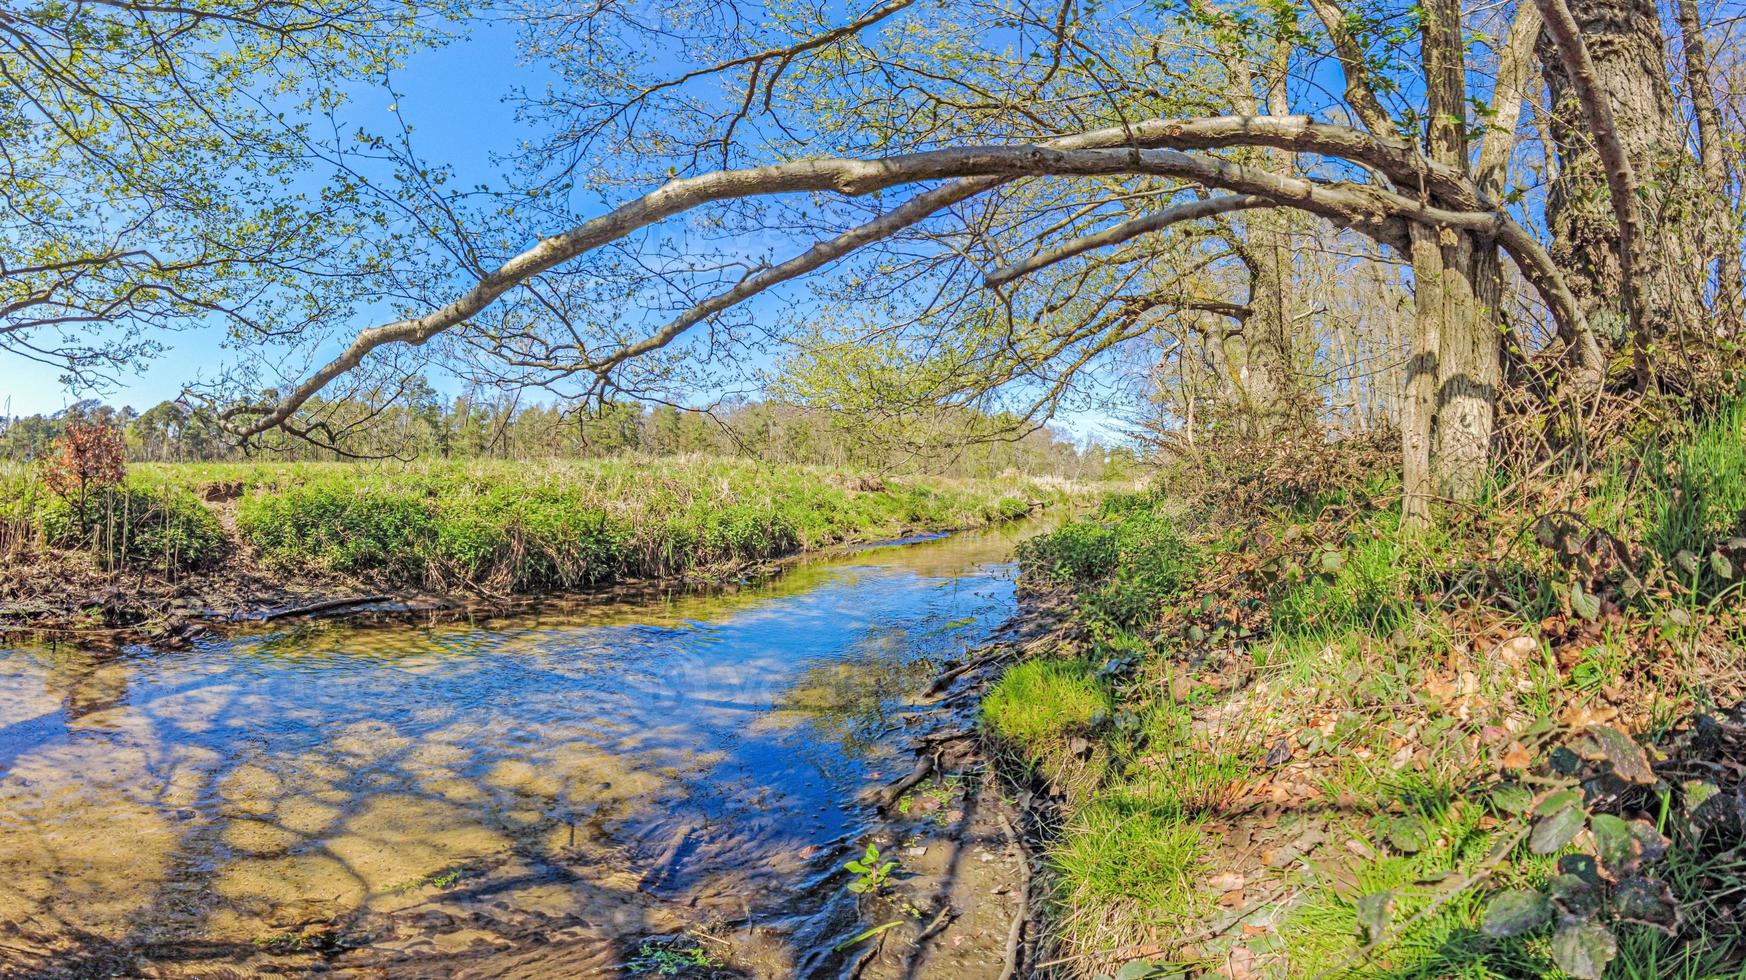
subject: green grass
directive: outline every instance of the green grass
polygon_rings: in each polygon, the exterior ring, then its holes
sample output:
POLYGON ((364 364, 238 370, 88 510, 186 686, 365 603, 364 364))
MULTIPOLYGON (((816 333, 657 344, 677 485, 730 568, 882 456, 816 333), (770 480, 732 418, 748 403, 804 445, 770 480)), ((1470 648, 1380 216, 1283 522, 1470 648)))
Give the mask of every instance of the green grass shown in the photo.
POLYGON ((1009 760, 1059 791, 1075 796, 1100 784, 1109 760, 1106 746, 1094 739, 1096 729, 1108 718, 1111 706, 1109 693, 1090 661, 1075 659, 1031 659, 1009 667, 984 697, 981 707, 981 724, 993 743, 1005 751, 1009 760), (1075 738, 1085 738, 1091 751, 1073 752, 1075 738))
POLYGON ((1669 445, 1654 442, 1645 455, 1644 468, 1649 490, 1644 501, 1649 523, 1648 542, 1664 557, 1669 559, 1683 549, 1702 554, 1717 538, 1740 533, 1741 512, 1746 512, 1746 400, 1729 405, 1695 426, 1687 436, 1669 445))
POLYGON ((1243 748, 1243 733, 1233 733, 1225 739, 1195 738, 1191 728, 1192 717, 1184 706, 1161 701, 1144 710, 1133 732, 1112 736, 1116 757, 1124 763, 1120 774, 1123 784, 1164 809, 1172 809, 1184 818, 1214 814, 1226 807, 1245 780, 1255 771, 1255 760, 1243 748))
POLYGON ((1706 560, 1719 543, 1746 535, 1746 397, 1724 404, 1683 429, 1656 433, 1610 464, 1600 481, 1585 514, 1591 522, 1626 540, 1643 542, 1675 582, 1707 599, 1739 583, 1743 574, 1737 570, 1729 582, 1714 572, 1706 560), (1696 571, 1680 568, 1676 561, 1683 551, 1697 560, 1696 571))
POLYGON ((1381 512, 1342 547, 1323 548, 1313 554, 1307 567, 1290 572, 1275 591, 1270 603, 1272 626, 1276 636, 1328 638, 1355 631, 1383 637, 1408 624, 1414 611, 1414 599, 1426 576, 1450 548, 1446 535, 1434 530, 1415 540, 1400 533, 1395 512, 1381 512))
MULTIPOLYGON (((1534 509, 1491 497, 1417 537, 1402 534, 1396 509, 1372 504, 1379 485, 1311 502, 1317 506, 1260 508, 1240 550, 1228 530, 1188 509, 1189 540, 1153 497, 1124 497, 1024 549, 1026 575, 1074 590, 1075 679, 1108 690, 1111 721, 1093 736, 1109 760, 1093 780, 1070 785, 1049 862, 1053 900, 1049 933, 1084 973, 1121 967, 1117 950, 1142 949, 1197 935, 1214 912, 1198 881, 1226 860, 1224 826, 1245 823, 1242 807, 1264 804, 1261 757, 1280 743, 1291 750, 1269 781, 1310 801, 1296 819, 1327 834, 1303 868, 1281 872, 1290 887, 1266 915, 1275 931, 1194 944, 1215 963, 1238 942, 1261 958, 1258 976, 1556 978, 1549 925, 1523 937, 1488 938, 1480 926, 1498 890, 1541 887, 1556 873, 1555 860, 1518 843, 1504 856, 1492 848, 1517 840, 1518 818, 1491 808, 1481 786, 1528 737, 1536 720, 1566 718, 1573 707, 1648 705, 1649 717, 1626 711, 1627 723, 1664 734, 1710 698, 1696 658, 1675 678, 1646 669, 1645 652, 1722 641, 1722 666, 1746 633, 1715 617, 1746 579, 1746 447, 1746 400, 1622 450, 1599 482, 1557 487, 1550 513, 1530 487, 1534 509), (1391 906, 1382 941, 1368 949, 1360 918, 1384 895, 1391 906), (1546 635, 1508 662, 1489 655, 1504 637, 1546 635), (1226 617, 1259 594, 1268 614, 1263 626, 1226 617), (1568 506, 1625 545, 1613 546, 1558 506, 1568 506), (1596 595, 1623 611, 1621 620, 1581 603, 1596 595), (1579 643, 1552 652, 1566 625, 1583 630, 1579 643), (1194 581, 1199 572, 1234 566, 1239 575, 1194 581), (1633 570, 1649 587, 1631 590, 1633 570)), ((1608 979, 1746 977, 1746 954, 1732 906, 1746 887, 1746 859, 1667 829, 1676 842, 1652 873, 1667 880, 1685 918, 1678 935, 1611 920, 1619 945, 1608 979)), ((1028 765, 1045 765, 1058 736, 1059 686, 1036 677, 1001 692, 997 712, 1016 730, 1030 730, 1028 765)))
POLYGON ((1095 724, 1109 715, 1110 697, 1097 677, 1093 665, 1082 659, 1035 659, 1019 663, 1006 671, 981 702, 984 727, 996 738, 1028 755, 1041 756, 1072 735, 1088 733, 1095 724))
POLYGON ((1289 976, 1309 976, 1325 970, 1332 977, 1468 978, 1524 978, 1560 975, 1551 965, 1541 938, 1494 940, 1481 934, 1480 925, 1492 889, 1536 886, 1552 869, 1552 858, 1539 858, 1504 865, 1487 879, 1486 888, 1449 889, 1483 862, 1495 840, 1495 831, 1485 829, 1486 808, 1466 800, 1458 787, 1420 775, 1402 774, 1392 780, 1390 806, 1370 822, 1366 842, 1376 856, 1352 862, 1350 883, 1312 888, 1300 898, 1281 930, 1289 976), (1391 904, 1384 944, 1368 959, 1358 956, 1365 938, 1360 927, 1358 902, 1366 896, 1388 895, 1391 904), (1390 835, 1396 826, 1412 827, 1418 841, 1400 845, 1414 834, 1390 835))
POLYGON ((1123 937, 1156 927, 1181 928, 1206 910, 1209 900, 1200 893, 1198 880, 1203 872, 1204 834, 1197 822, 1185 817, 1173 795, 1158 796, 1126 787, 1106 791, 1078 806, 1047 856, 1054 888, 1050 907, 1065 947, 1076 952, 1106 952, 1112 947, 1104 931, 1114 925, 1123 937))
MULTIPOLYGON (((234 500, 238 543, 266 565, 282 572, 333 571, 387 584, 448 588, 467 585, 512 592, 575 588, 628 578, 658 577, 773 558, 805 549, 923 530, 963 528, 1023 516, 1034 499, 1057 504, 1079 490, 1054 480, 880 480, 845 471, 707 457, 511 462, 146 464, 131 469, 129 491, 182 505, 199 496, 234 500)), ((53 506, 38 492, 20 515, 2 514, 51 530, 53 506)), ((18 470, 4 479, 26 482, 29 471, 18 470)))

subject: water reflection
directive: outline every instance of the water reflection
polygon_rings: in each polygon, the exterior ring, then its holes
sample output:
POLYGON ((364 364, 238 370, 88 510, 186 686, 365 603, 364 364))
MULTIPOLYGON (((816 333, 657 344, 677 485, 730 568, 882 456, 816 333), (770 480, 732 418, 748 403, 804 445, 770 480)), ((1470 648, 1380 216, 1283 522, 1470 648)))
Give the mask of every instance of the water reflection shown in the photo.
MULTIPOLYGON (((933 675, 928 661, 974 644, 1011 611, 1010 534, 990 533, 860 552, 733 592, 549 612, 494 624, 367 628, 309 623, 176 652, 107 656, 41 648, 0 651, 0 915, 45 950, 59 941, 258 947, 313 924, 419 909, 469 924, 441 931, 460 953, 498 950, 513 928, 568 929, 575 940, 672 929, 697 916, 740 916, 775 902, 833 862, 826 845, 854 831, 862 814, 845 802, 883 767, 903 695, 933 675)), ((607 962, 597 951, 576 964, 607 962)))

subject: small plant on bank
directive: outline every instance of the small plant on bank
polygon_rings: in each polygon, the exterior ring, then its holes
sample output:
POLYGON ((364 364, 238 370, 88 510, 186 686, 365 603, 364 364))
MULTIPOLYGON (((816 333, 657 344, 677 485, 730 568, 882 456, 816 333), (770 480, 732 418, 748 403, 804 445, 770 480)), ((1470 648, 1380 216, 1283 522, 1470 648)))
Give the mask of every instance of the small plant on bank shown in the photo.
POLYGON ((680 977, 688 975, 709 976, 723 964, 698 945, 683 936, 669 939, 656 939, 643 942, 639 948, 637 956, 625 964, 627 974, 634 976, 680 977))
POLYGON ((881 860, 881 852, 875 843, 869 843, 863 855, 846 863, 844 868, 856 876, 847 886, 850 892, 859 895, 875 895, 882 891, 889 882, 892 873, 899 864, 893 860, 881 860))

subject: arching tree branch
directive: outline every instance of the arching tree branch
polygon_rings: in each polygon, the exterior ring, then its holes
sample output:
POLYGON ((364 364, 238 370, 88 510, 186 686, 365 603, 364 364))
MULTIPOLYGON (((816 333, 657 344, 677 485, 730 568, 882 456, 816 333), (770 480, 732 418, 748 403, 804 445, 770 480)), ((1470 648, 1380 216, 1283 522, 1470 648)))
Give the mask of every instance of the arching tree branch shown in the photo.
MULTIPOLYGON (((1503 211, 1455 210, 1372 186, 1284 176, 1210 156, 1132 145, 1142 140, 1217 139, 1267 144, 1276 140, 1297 151, 1326 152, 1333 142, 1351 147, 1351 152, 1372 152, 1382 144, 1352 130, 1302 122, 1294 117, 1262 117, 1248 120, 1158 121, 1102 130, 1056 140, 1053 145, 961 147, 874 159, 812 159, 680 178, 596 218, 540 241, 483 277, 454 300, 426 314, 365 329, 340 354, 291 388, 275 405, 234 408, 227 415, 243 437, 257 435, 285 422, 328 384, 358 366, 371 352, 387 344, 419 345, 485 311, 510 289, 566 262, 654 224, 712 202, 806 192, 859 196, 907 184, 970 178, 995 181, 1020 177, 1142 175, 1171 177, 1242 194, 1264 197, 1278 205, 1309 212, 1398 247, 1404 243, 1403 221, 1495 234, 1541 291, 1563 324, 1576 310, 1556 271, 1536 242, 1503 211)), ((852 231, 847 239, 786 263, 758 282, 743 283, 691 323, 857 246, 863 240, 852 231)), ((671 327, 631 346, 643 353, 667 344, 686 329, 671 327)), ((897 222, 919 220, 925 204, 904 212, 897 222)), ((948 199, 964 187, 929 200, 948 199)))

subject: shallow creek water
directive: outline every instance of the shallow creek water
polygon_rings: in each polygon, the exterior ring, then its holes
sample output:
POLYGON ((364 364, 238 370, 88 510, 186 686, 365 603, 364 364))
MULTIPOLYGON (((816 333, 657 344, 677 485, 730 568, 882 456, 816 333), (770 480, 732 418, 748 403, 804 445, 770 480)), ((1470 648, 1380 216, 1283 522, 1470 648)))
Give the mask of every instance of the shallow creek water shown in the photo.
POLYGON ((829 947, 853 927, 838 868, 872 818, 855 794, 908 769, 906 713, 941 661, 983 641, 1015 608, 1010 556, 1021 527, 862 550, 796 566, 770 581, 725 592, 577 606, 485 622, 377 625, 309 623, 206 641, 187 651, 92 654, 60 646, 0 648, 0 960, 33 974, 298 975, 317 969, 364 975, 615 976, 643 938, 689 931, 734 936, 731 959, 752 976, 833 973, 829 947))

